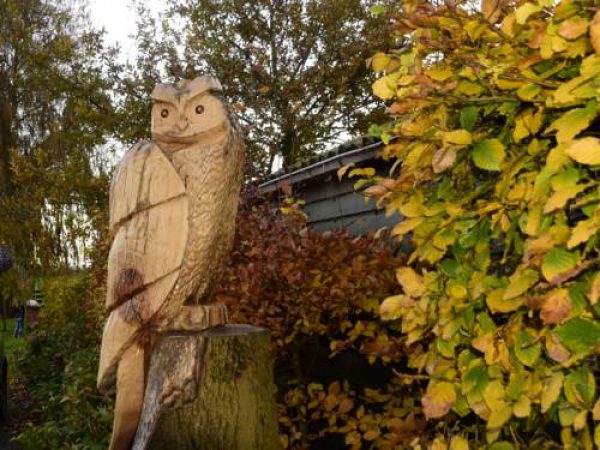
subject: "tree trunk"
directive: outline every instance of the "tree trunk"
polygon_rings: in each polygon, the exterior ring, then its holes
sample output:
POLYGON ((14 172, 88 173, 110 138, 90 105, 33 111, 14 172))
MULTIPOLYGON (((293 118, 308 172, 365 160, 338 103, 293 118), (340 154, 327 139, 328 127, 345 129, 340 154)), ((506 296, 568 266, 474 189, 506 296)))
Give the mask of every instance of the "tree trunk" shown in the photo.
MULTIPOLYGON (((269 332, 265 329, 244 325, 229 325, 195 333, 172 333, 159 336, 153 348, 145 397, 154 404, 158 398, 166 399, 165 403, 171 402, 175 392, 184 392, 191 389, 196 395, 189 404, 164 411, 158 417, 155 431, 147 448, 154 450, 174 449, 183 450, 273 450, 281 448, 278 433, 274 395, 273 365, 269 332), (189 376, 192 372, 198 374, 199 383, 189 383, 189 376), (185 359, 189 359, 186 367, 181 366, 185 359), (199 365, 194 365, 194 356, 199 365), (187 376, 187 382, 180 383, 187 376), (166 390, 164 385, 172 385, 166 390), (180 382, 173 380, 179 377, 180 382)), ((153 422, 145 416, 152 415, 145 404, 134 448, 141 444, 139 438, 144 436, 144 428, 153 422)))

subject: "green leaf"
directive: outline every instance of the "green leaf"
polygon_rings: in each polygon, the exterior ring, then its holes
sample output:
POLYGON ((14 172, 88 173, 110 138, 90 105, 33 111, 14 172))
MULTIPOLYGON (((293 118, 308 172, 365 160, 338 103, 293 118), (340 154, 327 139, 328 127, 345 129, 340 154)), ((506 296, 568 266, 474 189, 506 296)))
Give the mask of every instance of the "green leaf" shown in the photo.
POLYGON ((523 364, 531 368, 539 359, 541 352, 541 345, 539 342, 533 343, 535 341, 534 337, 528 331, 521 331, 517 337, 515 344, 515 354, 518 360, 523 364))
POLYGON ((510 443, 505 441, 502 441, 494 443, 488 447, 488 450, 514 450, 514 446, 510 443))
POLYGON ((381 4, 375 4, 377 5, 372 5, 369 10, 372 15, 377 16, 384 14, 386 11, 385 5, 381 4))
POLYGON ((565 396, 570 403, 575 406, 581 408, 589 408, 592 406, 595 395, 596 386, 594 376, 586 366, 582 366, 570 373, 565 380, 564 385, 564 390, 565 396))
POLYGON ((479 108, 475 106, 468 106, 461 109, 460 114, 460 123, 462 128, 467 130, 472 131, 478 118, 479 108))
POLYGON ((578 254, 570 252, 564 248, 554 248, 543 259, 541 267, 542 273, 547 281, 551 281, 556 277, 565 273, 573 269, 578 265, 580 258, 578 254))
POLYGON ((503 299, 508 300, 519 296, 525 292, 538 281, 539 277, 538 273, 536 270, 528 268, 520 272, 514 274, 509 278, 510 283, 504 292, 503 299))
POLYGON ((540 87, 534 84, 523 84, 517 91, 517 96, 521 99, 527 101, 534 99, 541 91, 540 87))
POLYGON ((595 351, 600 344, 600 324, 592 321, 580 318, 574 318, 559 326, 555 330, 556 335, 564 346, 578 356, 583 357, 595 351))
POLYGON ((585 137, 573 141, 565 150, 566 155, 580 164, 591 165, 596 165, 600 164, 600 139, 593 137, 585 137))
POLYGON ((486 369, 481 363, 470 368, 465 374, 462 380, 461 388, 464 395, 466 395, 469 401, 480 401, 483 397, 484 392, 489 383, 489 377, 486 369))
POLYGON ((499 171, 501 163, 502 163, 505 157, 505 152, 504 145, 497 139, 487 139, 477 143, 473 148, 472 155, 473 160, 476 166, 482 169, 490 171, 499 171))

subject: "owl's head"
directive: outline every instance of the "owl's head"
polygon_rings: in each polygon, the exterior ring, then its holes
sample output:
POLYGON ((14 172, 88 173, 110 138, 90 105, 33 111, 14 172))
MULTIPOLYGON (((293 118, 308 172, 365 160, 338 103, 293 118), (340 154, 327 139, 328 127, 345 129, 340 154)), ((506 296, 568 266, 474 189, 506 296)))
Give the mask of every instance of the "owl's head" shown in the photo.
POLYGON ((154 102, 151 117, 151 128, 153 140, 168 144, 181 144, 192 143, 201 140, 203 136, 221 130, 225 130, 229 122, 226 108, 217 94, 222 90, 220 83, 215 77, 202 76, 191 80, 183 80, 173 84, 168 83, 157 84, 152 94, 154 102))

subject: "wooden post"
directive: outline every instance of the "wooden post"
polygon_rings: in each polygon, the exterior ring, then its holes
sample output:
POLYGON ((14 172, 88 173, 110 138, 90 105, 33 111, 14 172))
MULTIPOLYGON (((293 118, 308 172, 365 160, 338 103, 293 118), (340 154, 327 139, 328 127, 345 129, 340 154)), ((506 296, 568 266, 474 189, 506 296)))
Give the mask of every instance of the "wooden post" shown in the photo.
POLYGON ((173 449, 182 450, 275 450, 281 448, 277 427, 274 393, 273 364, 269 332, 264 329, 246 325, 227 325, 198 332, 171 332, 159 335, 153 347, 145 397, 145 404, 133 449, 143 449, 149 440, 148 449, 155 450, 173 449), (190 389, 191 403, 163 411, 153 425, 154 407, 161 399, 174 397, 174 392, 182 392, 190 389), (199 382, 173 388, 165 395, 165 386, 170 386, 199 368, 199 382), (201 362, 194 368, 194 356, 201 362))

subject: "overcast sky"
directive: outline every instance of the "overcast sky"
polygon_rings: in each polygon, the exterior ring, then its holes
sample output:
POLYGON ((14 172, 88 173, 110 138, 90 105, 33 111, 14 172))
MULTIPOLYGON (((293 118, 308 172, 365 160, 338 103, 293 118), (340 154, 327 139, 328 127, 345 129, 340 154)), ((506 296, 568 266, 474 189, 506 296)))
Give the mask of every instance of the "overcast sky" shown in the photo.
MULTIPOLYGON (((106 36, 107 42, 112 44, 117 43, 121 46, 125 58, 132 58, 135 53, 134 41, 129 36, 135 33, 136 23, 136 15, 130 4, 130 0, 88 0, 90 5, 90 13, 93 24, 98 28, 104 28, 107 32, 106 36)), ((159 0, 146 0, 146 5, 151 11, 156 12, 160 11, 163 2, 159 0)))

